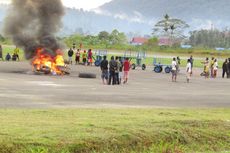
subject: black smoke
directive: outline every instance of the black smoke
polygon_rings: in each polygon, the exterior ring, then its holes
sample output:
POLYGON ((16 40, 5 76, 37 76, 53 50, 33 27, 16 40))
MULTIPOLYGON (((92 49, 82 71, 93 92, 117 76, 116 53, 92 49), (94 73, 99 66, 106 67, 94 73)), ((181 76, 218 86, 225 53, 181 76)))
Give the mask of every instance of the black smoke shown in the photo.
POLYGON ((61 0, 12 0, 12 5, 5 20, 4 31, 6 36, 10 37, 13 41, 15 45, 24 49, 26 58, 31 59, 34 55, 37 48, 40 47, 46 48, 51 53, 49 54, 54 55, 57 53, 55 51, 61 47, 60 44, 55 37, 55 33, 57 33, 61 27, 61 19, 64 14, 64 8, 62 4, 61 0))

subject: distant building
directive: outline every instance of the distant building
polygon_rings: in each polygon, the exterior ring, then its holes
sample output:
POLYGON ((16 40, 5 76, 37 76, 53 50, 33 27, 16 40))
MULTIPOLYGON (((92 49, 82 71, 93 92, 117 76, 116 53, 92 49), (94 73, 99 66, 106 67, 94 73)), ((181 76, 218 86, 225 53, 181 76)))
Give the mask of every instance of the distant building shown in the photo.
POLYGON ((168 37, 161 37, 160 39, 159 37, 158 45, 161 46, 171 46, 172 44, 172 42, 170 38, 168 37))
POLYGON ((143 45, 143 44, 148 42, 148 39, 143 37, 134 37, 130 43, 132 45, 143 45))
POLYGON ((187 45, 183 44, 182 46, 181 44, 181 48, 185 49, 189 49, 193 47, 191 45, 187 45))
POLYGON ((220 48, 215 48, 217 52, 218 51, 223 51, 227 49, 223 48, 219 47, 220 48))

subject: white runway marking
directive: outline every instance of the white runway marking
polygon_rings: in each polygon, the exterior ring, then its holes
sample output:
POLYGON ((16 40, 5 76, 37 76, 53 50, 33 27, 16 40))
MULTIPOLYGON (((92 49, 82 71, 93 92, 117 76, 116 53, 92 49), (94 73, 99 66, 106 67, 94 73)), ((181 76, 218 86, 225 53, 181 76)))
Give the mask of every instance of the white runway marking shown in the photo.
POLYGON ((41 86, 45 86, 56 87, 61 87, 66 86, 68 85, 59 84, 53 83, 55 82, 47 81, 29 81, 26 83, 33 84, 41 86))

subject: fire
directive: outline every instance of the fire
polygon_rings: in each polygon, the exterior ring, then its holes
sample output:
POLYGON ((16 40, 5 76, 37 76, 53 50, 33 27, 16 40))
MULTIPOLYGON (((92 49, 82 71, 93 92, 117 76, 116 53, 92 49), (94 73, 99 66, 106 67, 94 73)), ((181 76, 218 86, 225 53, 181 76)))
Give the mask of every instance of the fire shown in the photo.
POLYGON ((56 56, 52 57, 44 48, 38 48, 36 52, 36 54, 33 59, 32 62, 33 67, 33 71, 38 72, 42 72, 46 74, 61 75, 65 74, 65 70, 64 72, 63 69, 65 66, 66 68, 63 56, 61 52, 60 51, 56 51, 56 56))

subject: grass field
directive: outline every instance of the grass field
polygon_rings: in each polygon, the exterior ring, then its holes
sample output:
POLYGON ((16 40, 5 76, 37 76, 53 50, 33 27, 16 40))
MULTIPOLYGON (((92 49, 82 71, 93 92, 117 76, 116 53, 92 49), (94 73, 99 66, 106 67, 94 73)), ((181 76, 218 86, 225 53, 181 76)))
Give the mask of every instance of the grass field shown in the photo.
POLYGON ((85 153, 91 152, 96 153, 146 153, 213 153, 230 153, 230 113, 229 109, 214 109, 210 110, 206 109, 201 110, 197 109, 73 109, 35 110, 0 109, 0 123, 1 127, 0 136, 0 152, 3 153, 85 153))
MULTIPOLYGON (((14 50, 14 46, 4 46, 3 51, 3 56, 5 57, 6 54, 9 53, 12 55, 14 50)), ((191 55, 189 54, 183 54, 172 52, 169 54, 168 52, 168 54, 164 52, 162 53, 157 52, 157 54, 160 54, 174 57, 177 56, 185 56, 189 57, 191 55)), ((153 64, 153 58, 149 57, 142 62, 145 64, 149 66, 152 66, 153 64)), ((172 58, 162 58, 160 59, 161 63, 170 65, 172 60, 172 58)), ((204 60, 196 59, 194 62, 194 67, 199 67, 199 68, 203 67, 203 64, 201 64, 202 60, 203 62, 204 60)), ((25 60, 24 55, 23 49, 22 51, 21 49, 19 53, 20 59, 21 60, 25 60)), ((181 62, 181 66, 184 67, 186 66, 187 62, 185 59, 182 59, 181 62)), ((223 61, 218 61, 220 69, 222 67, 223 61)), ((197 57, 203 57, 205 59, 205 54, 203 55, 197 55, 197 57)), ((222 56, 217 56, 217 58, 226 58, 228 57, 222 56)), ((68 59, 67 53, 65 51, 65 58, 68 59)), ((208 54, 210 55, 206 55, 206 56, 211 58, 212 54, 208 54)), ((108 57, 109 60, 112 55, 110 54, 109 54, 108 57)), ((134 63, 136 62, 135 59, 131 61, 134 63)), ((151 54, 155 55, 152 53, 151 53, 151 54)), ((196 58, 196 53, 195 56, 196 58)), ((120 52, 119 50, 118 52, 120 52)), ((114 54, 113 56, 115 56, 114 54)))

